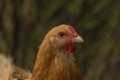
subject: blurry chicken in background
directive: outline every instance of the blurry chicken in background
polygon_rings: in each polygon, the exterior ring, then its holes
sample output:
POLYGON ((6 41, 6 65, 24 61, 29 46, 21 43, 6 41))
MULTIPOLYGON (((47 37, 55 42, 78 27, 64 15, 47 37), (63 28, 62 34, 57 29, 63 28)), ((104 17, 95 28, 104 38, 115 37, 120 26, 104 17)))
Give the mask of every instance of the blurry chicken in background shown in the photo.
POLYGON ((1 55, 0 60, 0 76, 1 80, 82 80, 82 77, 80 71, 77 67, 75 63, 75 57, 74 59, 73 54, 75 51, 75 47, 76 43, 78 43, 83 42, 83 41, 82 37, 78 35, 78 34, 72 26, 63 24, 64 25, 61 25, 57 26, 48 32, 39 48, 38 53, 35 64, 33 70, 32 75, 31 73, 27 71, 17 67, 12 64, 10 59, 5 58, 3 55, 1 55))
POLYGON ((29 78, 31 77, 31 73, 29 71, 25 70, 23 70, 23 69, 16 66, 12 64, 12 62, 11 58, 8 58, 3 55, 0 54, 0 80, 31 80, 29 78))

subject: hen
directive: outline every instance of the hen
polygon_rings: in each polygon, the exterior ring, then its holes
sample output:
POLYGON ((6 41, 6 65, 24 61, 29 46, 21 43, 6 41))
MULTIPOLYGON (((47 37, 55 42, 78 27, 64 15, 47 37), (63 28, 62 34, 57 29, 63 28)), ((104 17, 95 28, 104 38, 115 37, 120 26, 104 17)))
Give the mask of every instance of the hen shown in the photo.
POLYGON ((75 44, 78 43, 83 42, 83 41, 82 37, 78 35, 78 34, 72 26, 63 24, 64 25, 61 25, 57 26, 48 32, 39 48, 35 64, 34 66, 31 80, 81 80, 81 74, 75 63, 75 60, 72 53, 74 53, 75 49, 75 44))

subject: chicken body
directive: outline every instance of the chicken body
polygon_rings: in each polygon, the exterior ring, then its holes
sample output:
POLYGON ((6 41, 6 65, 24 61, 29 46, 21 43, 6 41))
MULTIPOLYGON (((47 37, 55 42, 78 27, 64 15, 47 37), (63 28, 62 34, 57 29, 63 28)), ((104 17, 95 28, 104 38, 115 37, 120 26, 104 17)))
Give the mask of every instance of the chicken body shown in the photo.
POLYGON ((31 73, 30 72, 16 66, 12 64, 11 58, 5 57, 4 55, 0 54, 0 80, 30 80, 31 76, 31 73))
POLYGON ((72 53, 74 53, 75 45, 74 43, 83 42, 83 40, 78 34, 71 26, 67 25, 60 25, 56 27, 49 31, 47 35, 45 37, 38 51, 38 53, 35 64, 33 71, 31 80, 81 80, 81 74, 78 68, 76 67, 75 60, 72 53))

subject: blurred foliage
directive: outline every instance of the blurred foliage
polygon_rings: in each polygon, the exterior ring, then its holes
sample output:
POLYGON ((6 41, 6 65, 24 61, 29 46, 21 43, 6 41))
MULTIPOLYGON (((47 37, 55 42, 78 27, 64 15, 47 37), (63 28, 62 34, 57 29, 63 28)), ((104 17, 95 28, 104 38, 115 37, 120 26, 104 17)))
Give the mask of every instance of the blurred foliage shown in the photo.
POLYGON ((84 77, 84 80, 120 80, 120 36, 120 0, 66 0, 60 0, 62 1, 54 0, 50 0, 52 1, 46 0, 0 0, 0 52, 4 53, 8 55, 13 56, 16 65, 21 66, 27 69, 32 70, 32 69, 35 59, 38 47, 48 30, 49 30, 56 25, 66 23, 64 24, 69 24, 75 27, 75 28, 83 37, 85 41, 82 45, 78 45, 75 56, 77 60, 76 61, 81 70, 82 73, 84 77))

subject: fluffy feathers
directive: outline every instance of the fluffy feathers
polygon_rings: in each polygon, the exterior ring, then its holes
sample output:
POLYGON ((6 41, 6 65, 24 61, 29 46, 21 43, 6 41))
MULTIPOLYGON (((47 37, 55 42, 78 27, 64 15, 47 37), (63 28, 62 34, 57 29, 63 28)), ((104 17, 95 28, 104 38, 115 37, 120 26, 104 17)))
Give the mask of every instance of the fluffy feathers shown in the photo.
POLYGON ((23 69, 13 65, 12 62, 11 58, 7 57, 3 56, 5 55, 0 54, 0 80, 27 80, 28 79, 29 80, 31 77, 31 73, 29 71, 23 70, 23 69))

